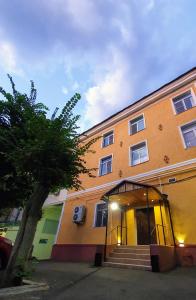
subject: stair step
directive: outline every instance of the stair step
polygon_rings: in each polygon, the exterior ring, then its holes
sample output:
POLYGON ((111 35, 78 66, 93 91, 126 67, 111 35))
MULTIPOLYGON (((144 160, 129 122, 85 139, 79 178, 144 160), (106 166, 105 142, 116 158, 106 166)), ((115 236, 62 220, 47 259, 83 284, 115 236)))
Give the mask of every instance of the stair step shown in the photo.
POLYGON ((142 250, 146 249, 150 249, 150 246, 148 245, 135 245, 137 246, 129 245, 120 245, 116 247, 121 248, 126 248, 130 249, 128 248, 135 249, 144 249, 142 250))
POLYGON ((136 265, 140 265, 151 266, 151 262, 150 259, 145 259, 147 260, 141 259, 137 259, 123 258, 109 257, 108 259, 107 257, 107 262, 119 263, 124 264, 136 265))
POLYGON ((137 254, 135 253, 140 254, 149 254, 150 256, 150 249, 145 249, 129 248, 125 247, 121 248, 122 247, 117 247, 113 249, 113 252, 120 253, 130 253, 130 254, 132 253, 135 254, 133 253, 137 254))
POLYGON ((109 256, 110 257, 114 257, 119 258, 117 257, 124 258, 139 259, 150 259, 150 255, 149 253, 147 254, 130 253, 126 253, 122 252, 121 253, 115 252, 111 252, 109 256))
POLYGON ((102 264, 106 267, 110 267, 123 268, 127 268, 141 270, 146 270, 150 271, 152 270, 151 266, 141 265, 130 264, 109 262, 105 262, 102 264))

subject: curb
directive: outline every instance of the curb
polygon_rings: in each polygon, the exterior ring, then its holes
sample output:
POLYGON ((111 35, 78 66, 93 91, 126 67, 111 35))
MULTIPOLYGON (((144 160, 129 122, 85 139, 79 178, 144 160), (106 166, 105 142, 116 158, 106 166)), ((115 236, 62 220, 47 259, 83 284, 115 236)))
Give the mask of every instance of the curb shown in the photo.
POLYGON ((48 284, 46 283, 40 283, 29 280, 23 280, 24 285, 22 286, 13 287, 5 288, 0 289, 0 300, 3 296, 5 298, 7 297, 21 294, 31 292, 44 290, 48 290, 49 288, 48 284))

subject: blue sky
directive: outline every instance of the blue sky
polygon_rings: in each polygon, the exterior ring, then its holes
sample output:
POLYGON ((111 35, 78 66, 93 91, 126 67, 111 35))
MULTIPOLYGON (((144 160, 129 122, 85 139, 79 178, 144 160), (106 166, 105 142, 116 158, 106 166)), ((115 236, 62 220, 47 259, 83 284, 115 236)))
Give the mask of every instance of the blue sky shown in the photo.
POLYGON ((81 116, 80 125, 82 130, 89 128, 114 113, 196 65, 196 21, 195 17, 196 7, 196 0, 42 0, 0 0, 0 85, 9 90, 9 84, 6 76, 7 72, 12 75, 20 91, 28 92, 29 86, 29 80, 33 80, 38 90, 38 100, 45 103, 52 112, 57 105, 61 109, 65 102, 76 92, 80 92, 83 98, 77 107, 77 111, 81 116))

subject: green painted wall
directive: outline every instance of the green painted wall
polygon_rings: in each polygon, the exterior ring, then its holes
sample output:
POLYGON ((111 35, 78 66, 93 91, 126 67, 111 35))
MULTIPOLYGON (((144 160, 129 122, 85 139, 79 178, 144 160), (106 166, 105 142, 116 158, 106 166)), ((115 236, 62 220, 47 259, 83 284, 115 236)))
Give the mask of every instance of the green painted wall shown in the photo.
POLYGON ((39 222, 37 228, 34 240, 34 246, 33 253, 32 255, 39 259, 49 259, 51 256, 52 246, 53 246, 56 233, 58 225, 62 207, 62 205, 54 205, 56 206, 51 206, 44 209, 42 218, 39 222))
POLYGON ((5 237, 9 239, 13 242, 15 241, 18 230, 19 227, 17 226, 9 226, 7 231, 5 235, 5 237))
MULTIPOLYGON (((50 206, 43 209, 43 214, 41 219, 38 223, 36 232, 33 244, 34 246, 32 255, 39 259, 49 259, 51 256, 52 246, 53 246, 56 233, 62 208, 62 205, 52 205, 54 206, 50 206)), ((18 231, 18 226, 9 226, 5 236, 14 242, 18 231)))

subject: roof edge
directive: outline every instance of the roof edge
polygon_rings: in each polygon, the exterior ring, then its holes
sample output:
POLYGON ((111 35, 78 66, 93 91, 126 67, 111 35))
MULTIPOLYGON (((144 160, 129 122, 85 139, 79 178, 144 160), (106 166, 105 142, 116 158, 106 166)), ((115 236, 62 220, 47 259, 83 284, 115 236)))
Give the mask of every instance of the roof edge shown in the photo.
POLYGON ((139 99, 122 109, 108 117, 102 121, 96 124, 80 134, 81 137, 87 135, 88 132, 94 129, 102 124, 106 123, 109 120, 126 110, 138 103, 141 102, 147 98, 160 91, 164 88, 168 86, 178 80, 182 78, 190 73, 194 71, 196 71, 196 66, 183 73, 177 77, 165 84, 160 87, 152 92, 151 92, 148 94, 139 99))

